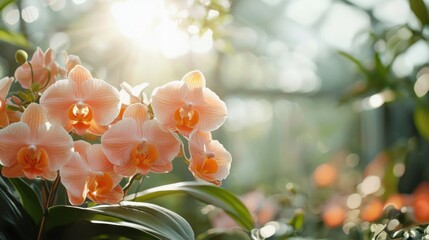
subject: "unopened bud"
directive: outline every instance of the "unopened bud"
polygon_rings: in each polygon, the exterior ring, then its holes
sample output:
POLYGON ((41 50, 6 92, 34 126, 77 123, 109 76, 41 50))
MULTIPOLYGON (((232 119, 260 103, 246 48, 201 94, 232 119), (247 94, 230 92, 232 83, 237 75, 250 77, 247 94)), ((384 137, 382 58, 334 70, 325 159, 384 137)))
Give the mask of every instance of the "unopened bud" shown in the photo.
POLYGON ((15 56, 16 61, 21 65, 25 63, 26 61, 27 63, 28 55, 25 51, 20 49, 21 50, 16 51, 15 56))

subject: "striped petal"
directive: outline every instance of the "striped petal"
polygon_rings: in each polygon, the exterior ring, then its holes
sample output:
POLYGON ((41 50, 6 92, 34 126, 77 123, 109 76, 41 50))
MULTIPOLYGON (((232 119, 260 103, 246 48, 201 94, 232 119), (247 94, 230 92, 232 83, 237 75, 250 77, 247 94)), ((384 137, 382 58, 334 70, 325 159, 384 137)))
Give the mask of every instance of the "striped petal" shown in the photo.
POLYGON ((176 123, 173 116, 174 116, 175 111, 185 105, 185 100, 184 100, 188 93, 187 87, 180 81, 172 81, 154 90, 152 97, 151 105, 155 116, 159 122, 169 129, 174 130, 176 129, 176 123))
POLYGON ((118 116, 120 109, 121 104, 120 103, 119 94, 118 90, 109 84, 102 80, 96 79, 91 79, 82 83, 82 95, 83 93, 85 103, 89 105, 93 112, 93 118, 96 123, 100 125, 108 125, 118 116))
POLYGON ((23 147, 28 146, 30 142, 30 128, 25 123, 19 122, 17 123, 13 123, 4 129, 0 130, 0 163, 4 166, 11 166, 16 160, 17 154, 19 150, 23 147))
POLYGON ((109 130, 105 132, 101 139, 101 143, 103 151, 111 163, 118 165, 123 166, 129 163, 132 150, 136 141, 137 143, 140 139, 137 133, 137 129, 136 120, 129 118, 125 119, 121 120, 112 126, 109 130))
POLYGON ((71 204, 76 205, 81 205, 84 201, 86 197, 87 192, 86 187, 87 182, 87 178, 90 172, 88 167, 79 155, 75 153, 71 159, 65 164, 60 168, 61 181, 65 188, 66 188, 68 197, 71 204))

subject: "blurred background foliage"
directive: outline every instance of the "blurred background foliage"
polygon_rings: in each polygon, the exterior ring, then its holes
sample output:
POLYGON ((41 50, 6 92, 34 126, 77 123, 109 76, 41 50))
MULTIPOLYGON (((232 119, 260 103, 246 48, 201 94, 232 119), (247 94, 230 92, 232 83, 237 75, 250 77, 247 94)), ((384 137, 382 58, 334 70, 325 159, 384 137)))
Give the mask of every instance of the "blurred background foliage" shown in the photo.
MULTIPOLYGON (((122 80, 134 85, 147 81, 150 85, 145 91, 149 95, 154 88, 171 80, 180 79, 188 70, 199 69, 205 74, 208 84, 227 104, 229 116, 225 125, 214 133, 214 137, 220 140, 233 156, 231 173, 223 186, 240 195, 255 215, 260 230, 255 230, 254 237, 280 239, 289 235, 339 239, 348 234, 356 240, 385 231, 388 223, 409 210, 404 210, 390 218, 382 215, 383 208, 392 196, 412 196, 421 182, 429 181, 429 105, 427 93, 429 89, 429 19, 426 5, 429 1, 413 0, 162 0, 155 1, 115 0, 2 0, 0 4, 0 76, 12 76, 17 66, 13 56, 18 48, 32 53, 37 46, 55 49, 60 63, 62 50, 79 56, 95 77, 103 79, 118 87, 122 80)), ((231 226, 221 213, 211 207, 197 204, 198 210, 184 207, 187 198, 162 200, 188 220, 198 233, 210 226, 227 228, 231 226)), ((140 188, 194 179, 181 163, 167 175, 150 175, 140 188)), ((423 219, 415 215, 387 230, 392 231, 416 222, 429 222, 429 199, 423 209, 414 212, 423 211, 423 219)), ((231 240, 241 234, 230 230, 231 240)), ((379 238, 389 238, 389 234, 378 234, 379 238)), ((397 207, 411 206, 414 200, 397 207)), ((423 227, 419 233, 426 234, 423 227)))

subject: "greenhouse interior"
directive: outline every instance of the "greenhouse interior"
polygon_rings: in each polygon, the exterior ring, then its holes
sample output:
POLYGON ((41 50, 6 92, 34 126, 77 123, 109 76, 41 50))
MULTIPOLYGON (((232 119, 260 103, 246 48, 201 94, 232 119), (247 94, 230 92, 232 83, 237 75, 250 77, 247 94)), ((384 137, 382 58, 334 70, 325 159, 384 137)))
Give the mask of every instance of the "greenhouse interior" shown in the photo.
POLYGON ((208 240, 357 239, 429 239, 429 0, 1 0, 0 5, 0 186, 0 239, 189 239, 208 240))

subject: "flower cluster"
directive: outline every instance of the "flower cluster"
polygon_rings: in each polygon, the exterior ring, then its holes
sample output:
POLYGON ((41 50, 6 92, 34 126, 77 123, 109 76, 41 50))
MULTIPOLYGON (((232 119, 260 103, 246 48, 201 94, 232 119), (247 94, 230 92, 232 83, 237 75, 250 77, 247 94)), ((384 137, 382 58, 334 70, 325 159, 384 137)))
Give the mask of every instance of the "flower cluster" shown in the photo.
POLYGON ((22 51, 17 53, 17 61, 22 64, 15 70, 15 78, 24 91, 9 92, 14 79, 9 76, 0 80, 0 160, 2 167, 2 175, 9 178, 24 177, 31 179, 39 178, 53 180, 59 177, 67 190, 69 201, 75 205, 80 205, 88 198, 97 203, 116 203, 123 199, 124 191, 120 184, 124 177, 131 178, 136 175, 145 175, 150 172, 163 173, 172 171, 172 162, 178 155, 182 156, 189 165, 189 169, 195 177, 218 185, 228 176, 231 163, 231 155, 218 141, 213 140, 210 132, 220 127, 225 121, 227 114, 225 103, 212 91, 206 87, 206 81, 201 71, 193 71, 186 74, 183 79, 170 82, 154 90, 148 102, 142 90, 148 85, 144 83, 134 87, 122 82, 120 91, 103 80, 95 78, 82 64, 79 57, 65 54, 64 68, 55 61, 54 53, 50 48, 44 53, 39 47, 29 62, 22 51), (95 136, 95 143, 75 138, 84 139, 88 136, 95 136), (184 147, 184 140, 188 141, 189 159, 184 147))

